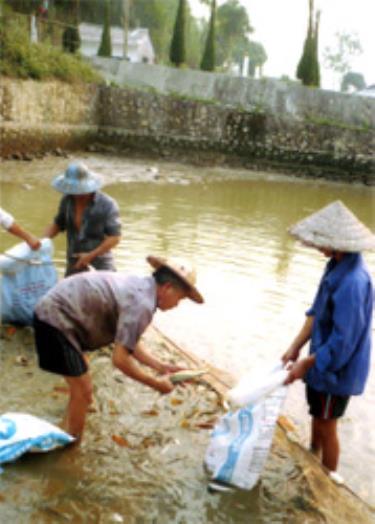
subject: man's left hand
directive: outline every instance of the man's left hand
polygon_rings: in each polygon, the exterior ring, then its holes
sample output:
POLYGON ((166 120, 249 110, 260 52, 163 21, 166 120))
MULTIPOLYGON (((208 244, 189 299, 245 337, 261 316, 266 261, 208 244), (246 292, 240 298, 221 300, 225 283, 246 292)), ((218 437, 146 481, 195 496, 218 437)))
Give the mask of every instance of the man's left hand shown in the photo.
POLYGON ((163 368, 160 371, 161 374, 169 374, 184 370, 186 367, 185 368, 171 364, 163 364, 163 368))
POLYGON ((92 260, 92 258, 91 253, 77 253, 73 256, 77 257, 77 261, 74 265, 73 268, 79 270, 79 269, 83 269, 88 267, 92 260))

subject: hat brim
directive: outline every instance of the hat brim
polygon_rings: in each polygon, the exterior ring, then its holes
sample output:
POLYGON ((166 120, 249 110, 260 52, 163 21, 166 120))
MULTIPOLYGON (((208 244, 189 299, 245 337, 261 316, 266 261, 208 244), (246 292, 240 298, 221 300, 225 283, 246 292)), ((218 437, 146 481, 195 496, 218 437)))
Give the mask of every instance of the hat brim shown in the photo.
POLYGON ((90 178, 79 184, 70 182, 66 178, 64 173, 59 175, 53 180, 51 184, 54 189, 61 193, 68 195, 80 195, 94 193, 102 187, 102 182, 97 174, 91 173, 90 178))
POLYGON ((146 259, 149 264, 155 269, 157 270, 162 267, 166 267, 180 279, 189 289, 188 293, 188 297, 195 302, 200 304, 204 303, 203 297, 196 287, 191 284, 179 271, 168 263, 167 259, 160 257, 150 255, 146 259))

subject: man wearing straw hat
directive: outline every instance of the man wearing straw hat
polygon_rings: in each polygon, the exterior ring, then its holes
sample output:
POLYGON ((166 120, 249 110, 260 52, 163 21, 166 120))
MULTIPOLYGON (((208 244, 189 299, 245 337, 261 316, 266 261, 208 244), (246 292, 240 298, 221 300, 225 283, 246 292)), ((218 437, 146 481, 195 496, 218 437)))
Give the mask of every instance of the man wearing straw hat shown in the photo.
POLYGON ((350 396, 362 394, 370 369, 371 328, 374 294, 371 278, 360 252, 365 250, 375 249, 375 236, 340 201, 336 201, 293 226, 289 232, 306 245, 317 249, 330 259, 323 275, 314 301, 311 307, 306 313, 306 320, 301 330, 281 359, 284 363, 293 362, 286 383, 303 378, 306 384, 306 395, 312 417, 311 447, 314 452, 322 457, 322 463, 329 471, 334 480, 343 481, 336 472, 339 458, 339 444, 337 430, 337 421, 345 412, 350 396), (300 349, 310 340, 309 356, 298 360, 300 349))
POLYGON ((172 391, 174 387, 167 374, 182 369, 162 362, 150 354, 139 340, 142 334, 150 323, 157 308, 163 311, 176 307, 182 299, 188 298, 200 304, 204 300, 195 285, 196 277, 195 270, 186 262, 150 256, 146 259, 155 270, 152 276, 141 277, 108 271, 88 272, 77 274, 61 281, 42 298, 35 308, 34 324, 36 345, 40 367, 44 370, 64 376, 69 387, 70 397, 63 428, 79 439, 82 435, 87 411, 92 400, 92 384, 84 351, 92 351, 114 342, 112 363, 126 375, 164 394, 172 391), (156 370, 160 375, 156 376, 146 372, 139 363, 156 370))
POLYGON ((99 270, 115 270, 111 249, 116 246, 120 239, 121 231, 121 225, 118 206, 114 199, 98 190, 102 187, 102 182, 99 176, 88 169, 86 165, 80 162, 75 162, 70 164, 65 172, 59 175, 53 180, 52 185, 56 190, 64 194, 59 205, 59 209, 53 223, 45 230, 45 237, 54 238, 59 232, 67 230, 67 261, 66 276, 75 273, 88 270, 90 265, 99 270))

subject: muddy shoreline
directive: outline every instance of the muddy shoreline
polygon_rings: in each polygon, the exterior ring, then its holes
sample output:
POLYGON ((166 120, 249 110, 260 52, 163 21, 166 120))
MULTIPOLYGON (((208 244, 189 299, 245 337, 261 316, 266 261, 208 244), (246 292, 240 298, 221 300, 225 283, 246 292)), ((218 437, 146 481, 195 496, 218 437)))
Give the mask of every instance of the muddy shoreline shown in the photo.
MULTIPOLYGON (((202 468, 204 452, 208 442, 210 427, 222 412, 221 395, 231 384, 231 376, 213 368, 201 381, 175 390, 171 395, 163 397, 125 377, 112 368, 109 348, 93 353, 90 362, 95 388, 95 404, 90 414, 84 442, 80 447, 62 450, 43 456, 27 456, 5 467, 0 479, 0 509, 7 522, 28 523, 76 522, 95 523, 125 522, 138 523, 164 522, 261 523, 275 522, 340 524, 347 522, 370 524, 375 518, 375 512, 347 488, 333 483, 313 457, 296 440, 292 425, 283 417, 279 420, 270 454, 260 482, 252 491, 211 495, 207 491, 207 477, 202 468)), ((1 335, 2 397, 0 401, 0 410, 28 412, 56 423, 61 418, 66 400, 65 383, 56 376, 40 371, 36 365, 31 328, 13 329, 3 325, 1 335)), ((145 334, 145 342, 161 357, 186 366, 208 366, 151 327, 145 334)))

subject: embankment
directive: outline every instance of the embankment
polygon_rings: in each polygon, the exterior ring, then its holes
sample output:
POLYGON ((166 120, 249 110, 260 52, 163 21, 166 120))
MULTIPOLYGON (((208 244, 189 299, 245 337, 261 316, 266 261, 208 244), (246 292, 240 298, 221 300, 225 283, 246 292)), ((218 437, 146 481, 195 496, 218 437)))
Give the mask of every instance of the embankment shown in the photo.
MULTIPOLYGON (((172 72, 180 75, 156 92, 152 83, 139 80, 134 71, 128 71, 128 85, 120 86, 71 85, 55 82, 40 82, 2 79, 0 90, 0 153, 2 157, 21 157, 26 154, 39 154, 56 149, 77 149, 108 150, 184 160, 267 170, 375 185, 375 100, 309 89, 284 83, 239 79, 219 75, 199 76, 205 74, 196 72, 185 78, 185 72, 172 72)), ((154 76, 155 69, 148 69, 150 79, 154 76)))

